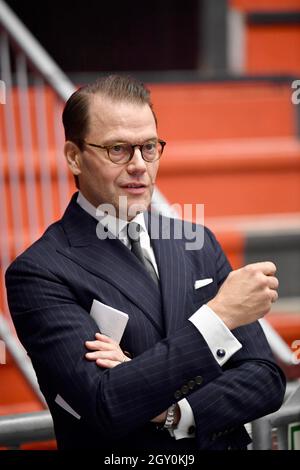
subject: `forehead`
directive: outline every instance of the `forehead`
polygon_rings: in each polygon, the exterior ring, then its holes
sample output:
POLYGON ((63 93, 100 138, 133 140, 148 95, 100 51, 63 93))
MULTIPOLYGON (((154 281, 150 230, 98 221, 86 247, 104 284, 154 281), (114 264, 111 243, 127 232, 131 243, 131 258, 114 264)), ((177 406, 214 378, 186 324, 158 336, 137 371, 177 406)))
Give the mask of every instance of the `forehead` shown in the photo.
POLYGON ((111 140, 131 140, 137 139, 141 140, 155 137, 157 134, 155 120, 152 112, 148 104, 133 103, 125 101, 113 101, 100 95, 93 95, 90 100, 89 107, 89 137, 108 141, 111 140))

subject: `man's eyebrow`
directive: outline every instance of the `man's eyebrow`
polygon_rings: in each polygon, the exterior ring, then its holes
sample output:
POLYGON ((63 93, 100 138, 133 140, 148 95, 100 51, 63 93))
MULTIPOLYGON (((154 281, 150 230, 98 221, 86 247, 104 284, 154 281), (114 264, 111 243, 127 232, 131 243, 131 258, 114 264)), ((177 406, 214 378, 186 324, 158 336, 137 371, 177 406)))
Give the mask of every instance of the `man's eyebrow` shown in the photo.
POLYGON ((152 136, 154 137, 149 137, 140 141, 140 142, 137 141, 131 142, 125 139, 111 139, 107 140, 102 143, 103 146, 108 146, 118 144, 131 144, 129 145, 142 144, 151 141, 157 141, 159 138, 156 136, 152 136))
POLYGON ((111 145, 125 143, 129 143, 128 140, 124 139, 110 139, 105 141, 105 145, 111 145))

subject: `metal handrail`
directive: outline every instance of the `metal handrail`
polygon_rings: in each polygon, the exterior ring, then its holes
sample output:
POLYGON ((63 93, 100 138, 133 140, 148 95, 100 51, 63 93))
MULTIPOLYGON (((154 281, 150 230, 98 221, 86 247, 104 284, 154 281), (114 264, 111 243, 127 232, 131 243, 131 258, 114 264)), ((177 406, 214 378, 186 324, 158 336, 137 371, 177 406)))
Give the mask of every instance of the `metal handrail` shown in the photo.
MULTIPOLYGON (((49 410, 38 412, 10 415, 0 417, 0 446, 7 446, 11 448, 19 447, 23 443, 50 440, 55 439, 53 421, 49 410)), ((276 426, 278 435, 278 450, 287 449, 287 427, 289 423, 300 419, 300 388, 299 383, 293 383, 293 392, 287 391, 284 405, 276 412, 261 418, 251 423, 252 425, 252 435, 253 443, 251 447, 252 450, 265 450, 272 449, 272 431, 276 426)))
POLYGON ((1 416, 0 419, 0 446, 18 447, 23 443, 41 441, 46 441, 55 439, 55 436, 52 417, 48 410, 38 412, 1 416))
MULTIPOLYGON (((37 219, 38 211, 36 205, 38 198, 32 180, 34 173, 33 149, 31 136, 30 119, 27 62, 34 68, 34 82, 36 86, 36 113, 39 117, 37 125, 37 134, 40 153, 44 154, 47 149, 47 131, 45 121, 46 110, 43 95, 43 83, 44 79, 52 87, 59 99, 66 101, 76 89, 73 84, 7 4, 0 0, 0 67, 7 90, 7 100, 4 117, 9 158, 8 159, 9 177, 11 184, 10 195, 15 229, 18 235, 14 240, 16 253, 23 251, 24 245, 21 222, 22 218, 21 207, 18 203, 22 198, 15 174, 17 164, 16 133, 13 110, 14 102, 11 90, 13 85, 9 40, 13 42, 16 47, 16 83, 19 89, 18 96, 18 102, 23 111, 21 115, 21 133, 27 157, 27 161, 24 167, 26 187, 26 199, 28 207, 30 238, 30 243, 36 239, 35 232, 38 224, 37 219)), ((0 313, 0 338, 2 338, 28 383, 44 405, 45 401, 40 391, 32 365, 23 348, 16 338, 4 316, 0 313)), ((50 223, 52 219, 49 193, 51 182, 46 158, 41 158, 39 162, 42 179, 41 184, 45 222, 50 223)), ((8 216, 5 210, 7 206, 4 185, 5 180, 0 168, 0 193, 2 202, 1 217, 0 222, 5 232, 5 227, 9 227, 8 216)), ((0 275, 4 277, 4 273, 10 262, 6 238, 1 236, 0 257, 0 275)), ((176 215, 157 188, 154 194, 154 205, 166 215, 171 216, 176 215)), ((60 180, 59 189, 61 207, 64 207, 65 197, 63 193, 65 189, 64 183, 67 179, 67 170, 62 169, 59 175, 60 180)), ((55 131, 57 145, 62 143, 57 126, 57 119, 53 124, 55 131)), ((7 294, 4 289, 3 298, 7 294)))
POLYGON ((288 449, 288 425, 291 423, 300 421, 300 385, 298 385, 297 389, 289 396, 279 410, 252 422, 252 428, 253 450, 272 450, 273 446, 273 432, 276 427, 277 445, 279 450, 284 450, 288 449))
POLYGON ((259 321, 261 325, 270 346, 273 352, 277 359, 279 359, 281 363, 288 366, 295 365, 294 354, 286 343, 271 325, 268 321, 264 319, 260 319, 259 321))
MULTIPOLYGON (((52 87, 60 98, 65 102, 76 89, 74 85, 47 52, 19 19, 9 6, 2 0, 0 0, 0 24, 13 39, 20 50, 24 53, 26 57, 40 74, 52 87)), ((153 197, 153 203, 161 214, 171 217, 175 217, 178 215, 175 210, 171 208, 168 202, 161 192, 156 187, 153 197)))
MULTIPOLYGON (((5 29, 36 69, 53 88, 62 100, 66 101, 69 97, 76 89, 74 85, 47 52, 19 19, 8 5, 2 0, 0 0, 0 23, 5 29)), ((156 187, 153 197, 154 204, 162 214, 172 217, 177 217, 176 211, 169 207, 169 203, 156 187)))
POLYGON ((61 98, 62 100, 66 100, 75 90, 74 85, 45 50, 4 1, 0 0, 0 23, 14 40, 18 47, 18 48, 22 50, 30 61, 44 78, 54 89, 61 98))
MULTIPOLYGON (((30 360, 21 344, 17 339, 13 333, 12 335, 11 329, 3 315, 0 310, 0 337, 4 342, 5 346, 8 350, 22 373, 27 382, 31 388, 35 393, 39 399, 42 404, 47 407, 45 399, 40 390, 34 369, 30 360)), ((0 366, 5 368, 5 365, 0 366)))
MULTIPOLYGON (((59 67, 5 2, 0 0, 0 29, 4 29, 5 33, 0 41, 1 53, 1 61, 9 70, 6 78, 8 87, 11 87, 11 72, 10 68, 7 35, 11 38, 21 52, 17 57, 17 81, 21 88, 25 89, 29 86, 26 74, 26 58, 35 69, 53 88, 59 97, 64 101, 76 90, 73 84, 59 67)), ((5 335, 5 342, 10 345, 12 353, 18 365, 37 394, 43 400, 34 380, 32 371, 29 371, 27 354, 21 352, 21 348, 10 331, 2 321, 2 329, 5 335)), ((292 354, 280 337, 268 323, 263 320, 262 325, 274 354, 285 364, 290 365, 292 360, 292 354)), ((157 210, 167 216, 176 217, 176 212, 156 187, 152 201, 157 210)), ((15 130, 8 137, 9 156, 10 176, 13 181, 13 160, 15 153, 15 130)), ((49 180, 48 169, 43 167, 43 174, 45 179, 43 192, 47 197, 45 197, 45 207, 47 207, 49 180)), ((9 262, 5 247, 0 252, 0 260, 1 270, 5 270, 9 262)), ((18 233, 22 232, 20 224, 20 214, 16 212, 13 217, 18 233)), ((45 130, 41 126, 41 118, 38 127, 41 141, 46 145, 45 130)), ((25 112, 22 123, 24 138, 29 135, 27 128, 27 118, 25 112)), ((36 198, 30 193, 32 185, 28 185, 27 196, 31 205, 35 204, 36 198)), ((31 151, 31 143, 27 141, 28 155, 28 160, 25 171, 33 164, 30 159, 31 151)), ((17 192, 17 186, 12 186, 12 198, 21 199, 17 192)), ((1 213, 6 225, 8 225, 7 218, 4 211, 7 204, 3 203, 1 213)), ((0 188, 1 200, 5 202, 5 197, 2 193, 3 185, 0 179, 0 188)), ((38 113, 39 117, 44 114, 44 106, 42 103, 38 113)), ((14 120, 11 112, 6 118, 10 121, 14 120)), ((18 209, 18 204, 13 204, 13 210, 18 209)), ((16 243, 16 249, 17 253, 21 247, 16 243)), ((40 164, 44 165, 44 159, 40 159, 40 164)), ((61 178, 67 178, 64 173, 61 178)), ((27 174, 28 178, 30 180, 31 175, 27 174)), ((63 185, 60 193, 64 191, 63 185)), ((41 100, 36 99, 41 104, 41 100)))

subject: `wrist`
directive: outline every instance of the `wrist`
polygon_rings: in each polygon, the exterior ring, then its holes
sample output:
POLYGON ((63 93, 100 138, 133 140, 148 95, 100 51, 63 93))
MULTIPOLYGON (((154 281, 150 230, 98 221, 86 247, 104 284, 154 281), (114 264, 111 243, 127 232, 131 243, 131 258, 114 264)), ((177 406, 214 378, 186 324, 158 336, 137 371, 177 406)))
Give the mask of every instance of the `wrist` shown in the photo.
POLYGON ((234 329, 235 327, 234 323, 226 312, 223 305, 216 298, 211 299, 206 305, 216 314, 227 327, 230 330, 234 329))
POLYGON ((175 412, 174 427, 178 427, 177 426, 181 418, 181 410, 178 404, 176 404, 175 412))

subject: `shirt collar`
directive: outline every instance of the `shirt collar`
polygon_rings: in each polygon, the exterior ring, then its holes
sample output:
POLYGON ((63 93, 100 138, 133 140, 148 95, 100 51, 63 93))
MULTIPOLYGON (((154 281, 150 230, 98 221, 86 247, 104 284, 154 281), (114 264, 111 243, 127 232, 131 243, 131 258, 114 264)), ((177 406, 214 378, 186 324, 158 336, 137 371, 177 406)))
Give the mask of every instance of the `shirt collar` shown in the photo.
MULTIPOLYGON (((126 227, 129 221, 117 218, 111 215, 105 214, 90 203, 83 195, 79 190, 77 199, 77 203, 88 213, 98 221, 101 223, 103 218, 103 223, 108 229, 115 237, 120 239, 127 240, 127 232, 126 227)), ((148 233, 147 230, 143 213, 139 213, 134 217, 133 221, 137 223, 141 226, 143 232, 148 233)))

